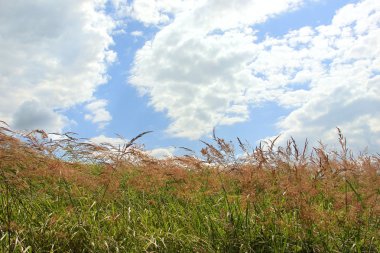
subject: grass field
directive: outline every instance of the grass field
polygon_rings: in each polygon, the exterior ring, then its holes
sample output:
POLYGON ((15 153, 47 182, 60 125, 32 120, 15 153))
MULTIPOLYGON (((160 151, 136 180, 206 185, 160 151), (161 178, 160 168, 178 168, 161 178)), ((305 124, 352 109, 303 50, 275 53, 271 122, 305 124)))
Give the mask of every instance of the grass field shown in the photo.
POLYGON ((321 147, 298 147, 292 139, 286 147, 277 147, 271 142, 252 148, 238 140, 238 147, 214 135, 213 143, 206 143, 198 158, 187 156, 159 160, 148 156, 135 142, 141 135, 121 147, 115 147, 109 144, 94 145, 69 134, 56 136, 53 140, 41 130, 29 133, 13 132, 4 123, 0 129, 0 252, 380 252, 380 155, 369 155, 353 156, 346 147, 346 142, 339 130, 336 141, 342 145, 340 151, 328 151, 321 147))

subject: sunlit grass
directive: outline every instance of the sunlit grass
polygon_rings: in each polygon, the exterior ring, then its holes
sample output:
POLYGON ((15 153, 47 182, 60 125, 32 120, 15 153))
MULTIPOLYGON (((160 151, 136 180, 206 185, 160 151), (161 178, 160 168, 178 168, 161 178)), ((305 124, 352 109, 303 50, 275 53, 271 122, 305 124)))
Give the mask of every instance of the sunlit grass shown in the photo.
POLYGON ((380 160, 378 156, 351 157, 340 131, 338 137, 343 150, 329 152, 321 148, 300 150, 292 140, 285 148, 276 148, 271 143, 251 150, 240 142, 241 155, 237 156, 231 143, 214 136, 214 143, 206 143, 200 158, 186 157, 158 160, 148 156, 133 141, 122 147, 91 144, 68 135, 52 140, 43 132, 22 133, 10 131, 5 125, 0 130, 0 252, 380 252, 380 160))

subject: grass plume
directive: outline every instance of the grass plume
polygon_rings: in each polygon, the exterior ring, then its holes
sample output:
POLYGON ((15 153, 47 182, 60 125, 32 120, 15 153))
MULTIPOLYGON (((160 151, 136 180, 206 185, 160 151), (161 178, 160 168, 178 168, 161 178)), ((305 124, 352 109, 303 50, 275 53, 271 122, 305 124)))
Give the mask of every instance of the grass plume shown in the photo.
POLYGON ((12 130, 2 121, 0 127, 0 252, 380 252, 380 155, 365 155, 355 156, 349 152, 342 132, 338 128, 338 140, 341 145, 341 150, 328 151, 324 146, 309 147, 307 142, 301 147, 291 138, 285 147, 277 147, 274 140, 263 143, 253 148, 239 138, 236 145, 213 134, 212 142, 204 142, 204 147, 198 156, 192 155, 162 159, 151 158, 135 141, 147 133, 143 133, 120 147, 108 143, 94 144, 71 133, 51 135, 41 130, 26 132, 12 130))

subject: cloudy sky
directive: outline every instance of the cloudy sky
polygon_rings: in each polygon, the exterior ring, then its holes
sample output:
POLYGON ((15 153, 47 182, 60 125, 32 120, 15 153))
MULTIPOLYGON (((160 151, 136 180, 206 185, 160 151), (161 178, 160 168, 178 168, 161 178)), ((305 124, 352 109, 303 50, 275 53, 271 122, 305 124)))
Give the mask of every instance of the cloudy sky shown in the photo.
POLYGON ((41 128, 50 131, 75 131, 82 137, 93 138, 97 141, 116 141, 115 132, 129 138, 147 130, 155 131, 143 139, 147 149, 151 149, 157 155, 172 153, 178 145, 197 149, 201 146, 199 139, 207 140, 214 127, 219 136, 232 139, 238 136, 255 145, 257 141, 281 134, 280 142, 292 136, 301 143, 306 137, 312 142, 336 143, 337 136, 335 127, 339 126, 347 137, 350 147, 362 150, 367 147, 371 153, 380 151, 380 0, 347 1, 339 0, 132 0, 0 0, 0 119, 17 129, 30 129, 41 128))

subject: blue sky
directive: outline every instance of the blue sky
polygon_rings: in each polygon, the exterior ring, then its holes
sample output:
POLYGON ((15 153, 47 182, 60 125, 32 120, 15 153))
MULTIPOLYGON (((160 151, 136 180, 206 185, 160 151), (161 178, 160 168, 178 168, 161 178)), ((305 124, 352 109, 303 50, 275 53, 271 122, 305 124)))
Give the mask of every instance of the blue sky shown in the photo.
POLYGON ((124 1, 120 0, 50 1, 0 1, 0 92, 3 98, 0 104, 0 119, 19 129, 43 128, 49 131, 72 131, 96 141, 118 142, 116 133, 129 139, 146 130, 155 131, 140 140, 152 154, 159 156, 179 152, 175 147, 183 146, 198 150, 203 146, 199 140, 208 140, 214 127, 219 136, 228 139, 243 138, 255 145, 259 141, 281 134, 280 143, 292 136, 301 143, 306 137, 314 144, 321 140, 333 146, 337 143, 336 126, 341 127, 353 149, 368 149, 372 152, 378 152, 380 145, 380 59, 380 6, 377 0, 348 1, 306 0, 228 1, 203 0, 189 1, 146 0, 124 1))

